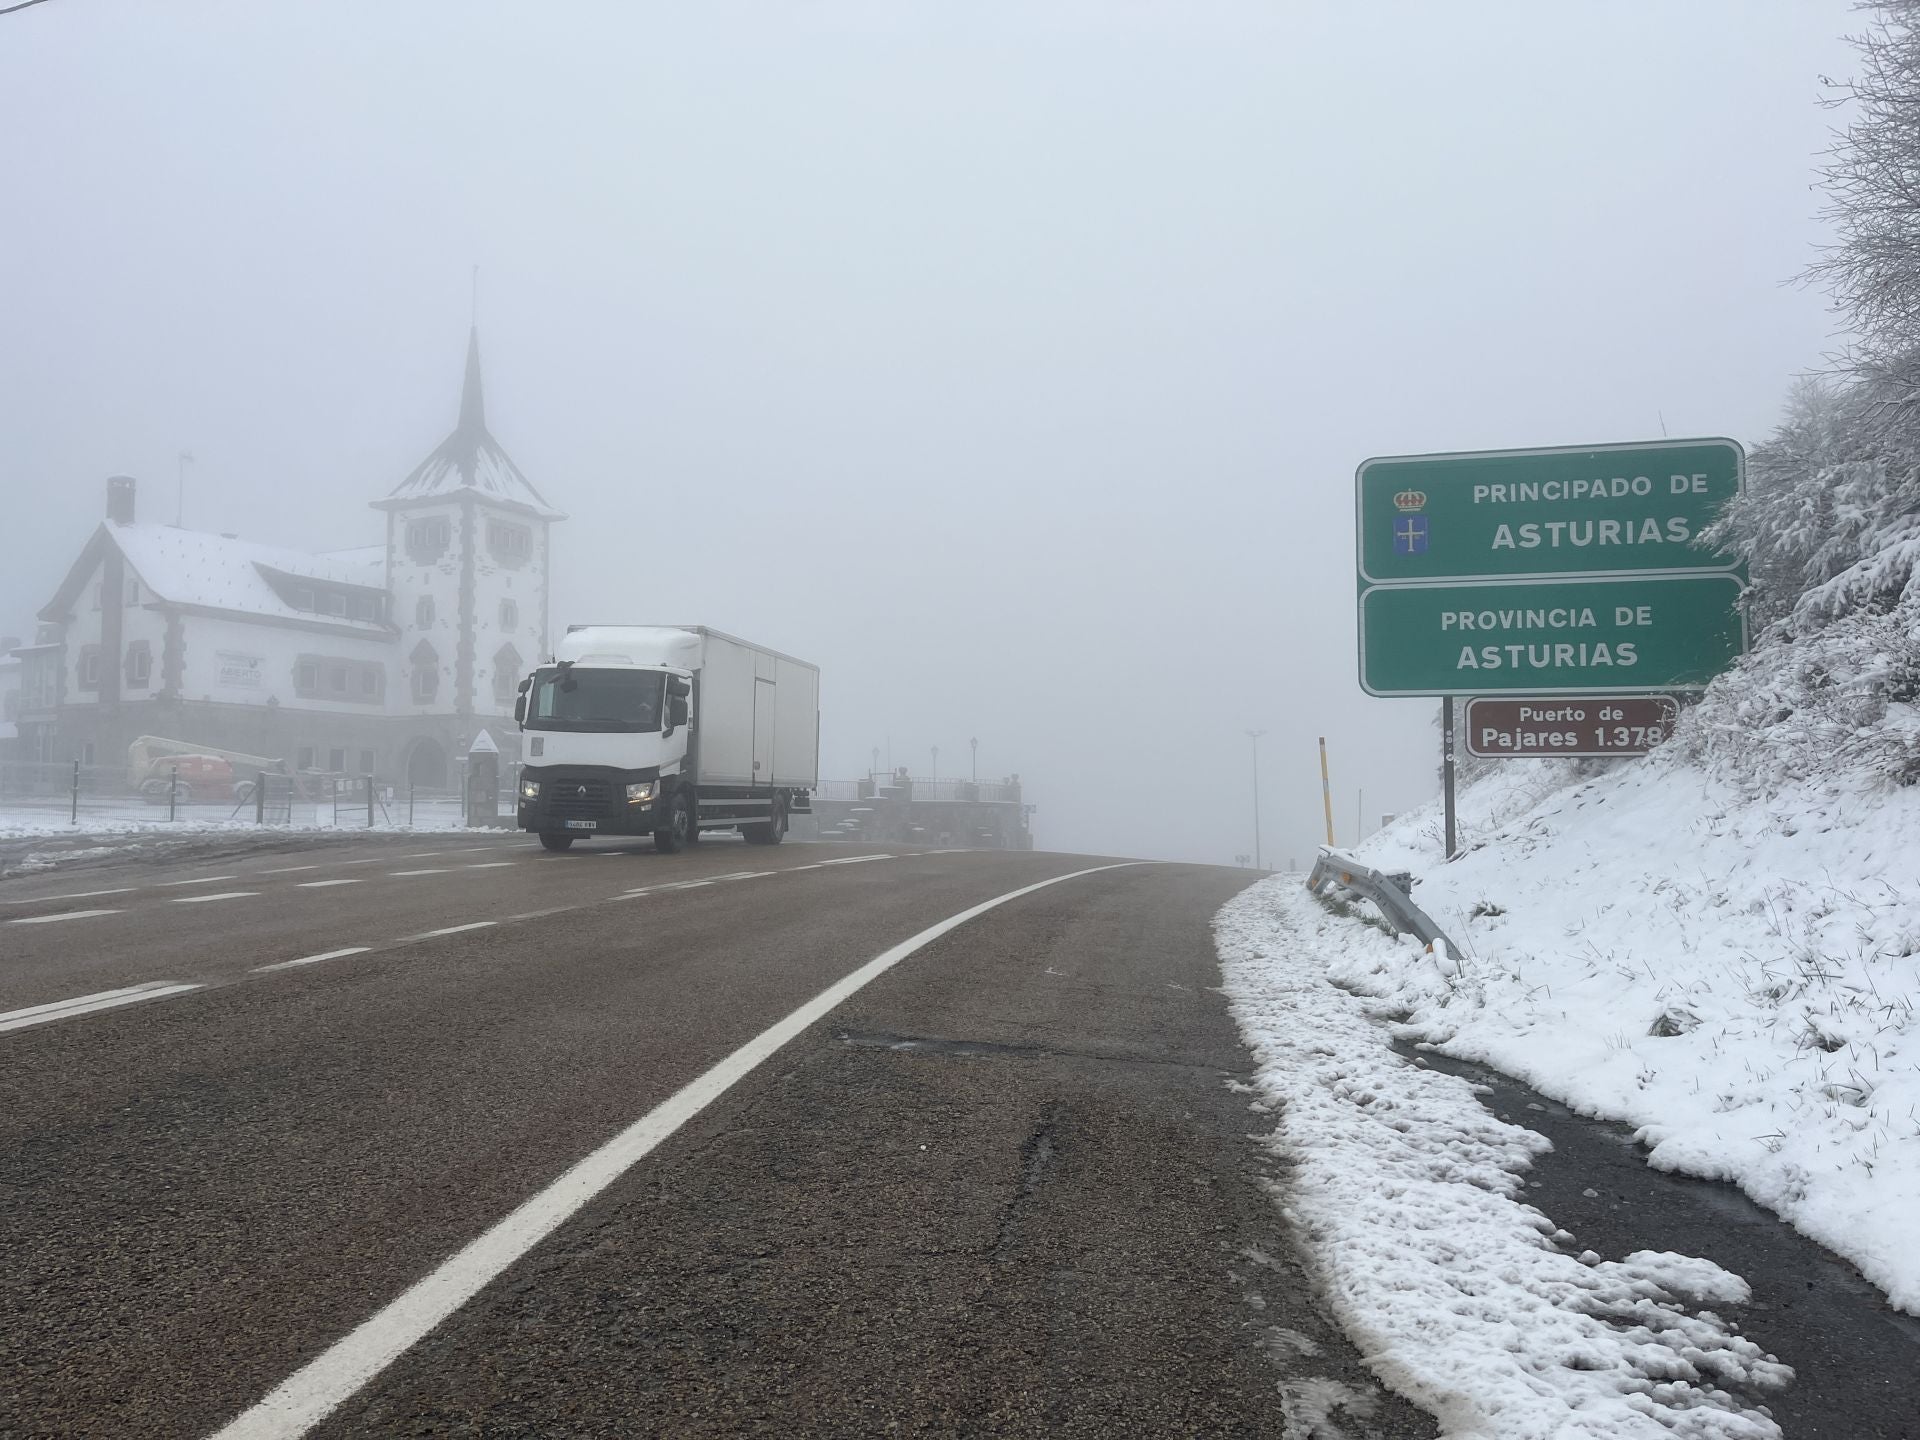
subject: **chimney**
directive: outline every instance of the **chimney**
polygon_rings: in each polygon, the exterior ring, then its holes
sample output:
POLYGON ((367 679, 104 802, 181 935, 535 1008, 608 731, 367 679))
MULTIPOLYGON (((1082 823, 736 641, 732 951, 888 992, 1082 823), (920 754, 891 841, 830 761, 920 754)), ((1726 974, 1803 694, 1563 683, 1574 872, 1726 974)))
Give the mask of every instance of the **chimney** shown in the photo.
POLYGON ((136 481, 132 476, 119 475, 110 477, 107 482, 107 519, 117 524, 130 525, 135 522, 135 495, 136 481))

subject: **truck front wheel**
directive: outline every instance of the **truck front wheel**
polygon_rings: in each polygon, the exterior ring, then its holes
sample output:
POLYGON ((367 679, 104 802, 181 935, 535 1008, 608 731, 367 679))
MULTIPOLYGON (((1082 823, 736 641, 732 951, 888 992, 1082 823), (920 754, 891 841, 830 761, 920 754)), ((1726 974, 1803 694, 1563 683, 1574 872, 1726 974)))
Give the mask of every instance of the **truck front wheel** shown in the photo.
POLYGON ((654 832, 657 852, 670 854, 680 852, 690 843, 697 832, 692 800, 685 788, 675 791, 669 806, 666 826, 654 832))
POLYGON ((548 851, 566 851, 571 847, 576 837, 571 835, 549 832, 542 832, 539 837, 542 845, 548 851))

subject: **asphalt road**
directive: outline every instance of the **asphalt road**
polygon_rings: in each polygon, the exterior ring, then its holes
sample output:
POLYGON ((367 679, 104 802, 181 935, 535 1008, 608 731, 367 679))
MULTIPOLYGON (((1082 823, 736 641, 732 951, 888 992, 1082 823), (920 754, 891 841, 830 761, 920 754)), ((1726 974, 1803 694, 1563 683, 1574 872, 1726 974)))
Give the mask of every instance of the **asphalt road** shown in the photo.
POLYGON ((1220 995, 1208 921, 1248 873, 1043 854, 892 852, 714 842, 675 858, 605 842, 550 856, 517 837, 394 841, 58 873, 0 886, 0 1436, 178 1436, 299 1433, 259 1406, 307 1403, 320 1435, 1307 1434, 1315 1406, 1344 1395, 1356 1436, 1432 1435, 1429 1419, 1380 1389, 1317 1305, 1274 1206, 1246 1098, 1229 1087, 1248 1065, 1220 995), (560 1207, 515 1250, 470 1243, 550 1204, 560 1207), (995 898, 1067 875, 970 918, 901 956, 901 943, 995 898), (743 1058, 728 1059, 837 984, 846 989, 743 1058), (424 1296, 444 1301, 445 1318, 408 1325, 424 1296))

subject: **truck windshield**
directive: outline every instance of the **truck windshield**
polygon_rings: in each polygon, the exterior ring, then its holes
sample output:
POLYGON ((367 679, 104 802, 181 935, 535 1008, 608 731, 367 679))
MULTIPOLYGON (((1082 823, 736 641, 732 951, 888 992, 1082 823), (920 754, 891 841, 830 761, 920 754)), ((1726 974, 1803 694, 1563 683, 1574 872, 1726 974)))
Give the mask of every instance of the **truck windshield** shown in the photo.
POLYGON ((659 671, 545 667, 535 673, 525 725, 528 729, 567 731, 623 732, 652 732, 660 730, 665 675, 659 671))

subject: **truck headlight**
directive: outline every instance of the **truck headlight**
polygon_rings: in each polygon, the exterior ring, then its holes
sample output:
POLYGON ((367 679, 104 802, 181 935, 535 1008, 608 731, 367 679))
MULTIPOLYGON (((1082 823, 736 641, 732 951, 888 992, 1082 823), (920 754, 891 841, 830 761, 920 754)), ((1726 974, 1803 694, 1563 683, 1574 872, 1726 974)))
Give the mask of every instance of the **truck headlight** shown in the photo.
POLYGON ((650 802, 654 798, 655 790, 655 782, 640 782, 626 784, 626 796, 628 804, 638 804, 650 802))
POLYGON ((540 793, 540 782, 534 779, 524 779, 520 782, 519 791, 520 798, 527 800, 537 800, 540 793))

